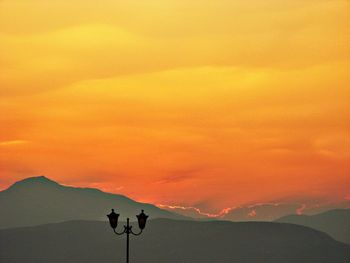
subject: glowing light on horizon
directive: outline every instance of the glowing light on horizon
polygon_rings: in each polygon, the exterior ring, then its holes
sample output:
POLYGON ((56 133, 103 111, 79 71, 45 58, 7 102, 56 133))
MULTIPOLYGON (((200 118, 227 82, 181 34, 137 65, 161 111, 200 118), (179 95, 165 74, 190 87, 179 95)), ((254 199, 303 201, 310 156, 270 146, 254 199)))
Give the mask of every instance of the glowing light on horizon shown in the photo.
POLYGON ((189 207, 174 205, 168 205, 158 204, 156 205, 160 208, 174 210, 178 209, 183 210, 192 210, 196 212, 199 215, 205 216, 209 218, 218 218, 222 217, 227 214, 233 209, 231 208, 225 208, 221 210, 218 214, 208 213, 202 211, 198 208, 194 207, 189 207))

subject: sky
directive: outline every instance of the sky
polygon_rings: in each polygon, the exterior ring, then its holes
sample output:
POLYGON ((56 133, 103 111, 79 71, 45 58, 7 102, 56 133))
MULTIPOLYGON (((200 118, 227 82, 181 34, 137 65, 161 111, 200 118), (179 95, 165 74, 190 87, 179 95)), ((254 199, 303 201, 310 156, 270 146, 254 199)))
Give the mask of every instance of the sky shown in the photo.
POLYGON ((5 189, 15 181, 31 176, 44 175, 63 184, 84 187, 96 187, 109 192, 124 194, 136 200, 166 206, 191 207, 207 213, 219 213, 233 207, 268 202, 337 202, 350 201, 350 0, 344 0, 201 0, 127 0, 84 1, 78 0, 0 0, 0 189, 5 189))

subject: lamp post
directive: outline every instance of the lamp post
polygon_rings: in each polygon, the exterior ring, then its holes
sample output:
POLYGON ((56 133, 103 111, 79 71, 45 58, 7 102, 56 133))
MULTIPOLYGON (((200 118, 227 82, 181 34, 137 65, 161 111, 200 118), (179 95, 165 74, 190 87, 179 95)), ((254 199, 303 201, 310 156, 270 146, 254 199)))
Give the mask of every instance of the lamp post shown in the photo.
POLYGON ((115 213, 113 208, 112 211, 109 215, 107 215, 111 226, 115 234, 120 235, 126 234, 127 235, 126 254, 126 262, 129 263, 129 235, 131 234, 137 236, 141 234, 146 225, 146 222, 148 217, 149 216, 144 213, 144 209, 139 215, 136 215, 136 216, 138 220, 138 225, 140 229, 140 232, 136 233, 132 232, 132 227, 129 223, 129 218, 127 218, 127 222, 124 226, 124 230, 120 232, 117 232, 116 227, 117 229, 118 223, 119 214, 115 213))

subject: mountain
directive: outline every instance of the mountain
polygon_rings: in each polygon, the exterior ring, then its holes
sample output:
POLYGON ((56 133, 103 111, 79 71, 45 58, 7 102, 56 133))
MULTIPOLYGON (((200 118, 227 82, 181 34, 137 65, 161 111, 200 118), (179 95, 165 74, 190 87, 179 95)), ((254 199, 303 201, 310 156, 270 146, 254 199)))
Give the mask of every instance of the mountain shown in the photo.
POLYGON ((163 218, 184 219, 184 217, 159 208, 153 205, 134 201, 122 195, 112 194, 103 192, 97 189, 87 188, 79 188, 63 186, 43 176, 30 178, 17 182, 7 189, 0 193, 0 228, 6 228, 22 226, 29 226, 73 220, 107 220, 106 214, 110 212, 111 208, 115 208, 117 212, 121 214, 121 219, 128 217, 132 219, 136 219, 135 215, 140 213, 142 208, 153 218, 163 218))
POLYGON ((273 221, 288 215, 301 213, 307 215, 313 215, 336 209, 350 209, 350 200, 339 200, 332 202, 322 199, 317 199, 297 198, 294 200, 290 199, 278 200, 262 203, 243 204, 239 206, 231 207, 233 208, 227 207, 215 214, 208 214, 195 207, 188 207, 172 205, 159 205, 159 207, 178 214, 189 217, 199 219, 207 219, 209 218, 214 219, 236 221, 273 221))
POLYGON ((223 215, 222 219, 226 220, 237 221, 272 221, 277 219, 285 215, 295 212, 300 206, 299 204, 291 203, 281 203, 283 204, 275 203, 277 204, 271 203, 265 204, 259 204, 239 207, 231 210, 227 213, 223 215))
POLYGON ((329 211, 323 213, 311 216, 305 215, 291 215, 283 217, 277 220, 277 222, 291 223, 305 226, 309 227, 325 232, 337 240, 343 242, 350 244, 350 209, 337 209, 329 211))
MULTIPOLYGON (((131 236, 130 243, 130 261, 136 263, 152 263, 156 262, 177 263, 213 263, 217 262, 224 263, 238 262, 243 263, 259 262, 274 263, 298 263, 302 262, 313 263, 350 263, 350 246, 336 241, 324 233, 305 227, 291 224, 262 222, 239 222, 217 221, 206 222, 190 221, 181 221, 165 219, 156 219, 150 221, 141 235, 137 237, 131 236)), ((90 263, 125 262, 125 255, 126 237, 116 236, 112 231, 107 222, 72 221, 61 223, 30 227, 0 230, 0 263, 42 263, 46 262, 55 263, 74 263, 79 262, 90 263)))

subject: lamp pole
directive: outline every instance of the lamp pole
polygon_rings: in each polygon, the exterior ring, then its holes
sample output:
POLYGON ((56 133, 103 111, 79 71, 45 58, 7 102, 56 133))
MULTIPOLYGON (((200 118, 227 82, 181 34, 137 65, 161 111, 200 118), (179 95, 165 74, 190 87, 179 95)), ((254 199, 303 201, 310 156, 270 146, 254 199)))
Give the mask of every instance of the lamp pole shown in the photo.
POLYGON ((146 225, 147 220, 148 216, 144 213, 144 209, 139 215, 136 216, 138 220, 138 225, 140 229, 141 230, 137 233, 133 232, 132 227, 129 222, 129 218, 127 218, 127 222, 124 226, 124 230, 120 232, 117 232, 116 227, 117 229, 119 214, 115 213, 113 208, 112 211, 109 215, 106 216, 109 218, 110 226, 112 227, 115 234, 120 235, 126 234, 127 235, 126 254, 126 263, 129 263, 129 235, 131 234, 136 236, 141 235, 142 232, 146 225))
POLYGON ((127 233, 126 231, 127 237, 127 244, 126 251, 127 249, 126 254, 126 262, 129 263, 129 235, 131 230, 129 224, 129 218, 127 218, 127 233))

